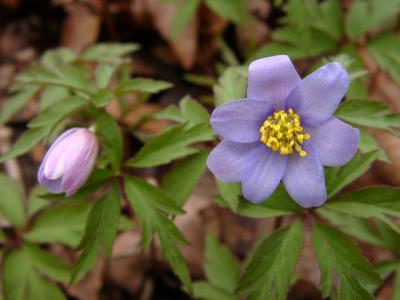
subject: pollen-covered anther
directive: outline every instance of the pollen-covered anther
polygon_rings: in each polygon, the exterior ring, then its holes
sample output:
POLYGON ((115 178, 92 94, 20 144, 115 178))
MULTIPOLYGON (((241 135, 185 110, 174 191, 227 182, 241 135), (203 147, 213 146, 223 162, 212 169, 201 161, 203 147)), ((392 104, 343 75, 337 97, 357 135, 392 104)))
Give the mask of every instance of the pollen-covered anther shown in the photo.
POLYGON ((302 157, 306 156, 307 152, 301 146, 304 142, 306 140, 310 139, 310 134, 304 133, 301 124, 300 116, 293 111, 290 107, 287 111, 281 110, 268 117, 260 128, 261 140, 265 145, 274 151, 278 151, 282 155, 289 155, 296 151, 302 157))

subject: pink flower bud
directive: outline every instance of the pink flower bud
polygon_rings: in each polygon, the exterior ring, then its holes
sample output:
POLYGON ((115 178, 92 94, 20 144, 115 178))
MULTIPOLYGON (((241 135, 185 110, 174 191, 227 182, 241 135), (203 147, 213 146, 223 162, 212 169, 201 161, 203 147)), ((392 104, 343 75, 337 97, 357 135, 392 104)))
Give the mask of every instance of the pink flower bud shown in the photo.
POLYGON ((58 137, 47 152, 39 168, 38 175, 38 180, 40 184, 46 187, 53 193, 60 193, 64 192, 67 196, 74 194, 86 181, 95 165, 97 155, 99 146, 95 135, 89 130, 85 128, 73 128, 68 130, 58 137))

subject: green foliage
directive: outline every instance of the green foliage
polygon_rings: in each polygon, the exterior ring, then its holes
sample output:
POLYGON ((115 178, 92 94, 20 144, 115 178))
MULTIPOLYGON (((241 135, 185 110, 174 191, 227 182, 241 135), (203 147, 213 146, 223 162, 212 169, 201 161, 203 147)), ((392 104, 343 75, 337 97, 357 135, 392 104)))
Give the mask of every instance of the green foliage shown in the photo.
POLYGON ((223 17, 228 19, 237 24, 245 25, 249 20, 249 16, 247 10, 247 0, 204 0, 206 5, 213 11, 217 14, 223 17))
POLYGON ((324 297, 329 296, 332 290, 333 274, 335 271, 340 280, 339 299, 374 299, 361 284, 365 284, 370 283, 374 284, 380 282, 380 277, 372 268, 365 258, 361 254, 358 248, 341 232, 326 225, 318 224, 313 227, 313 243, 319 263, 321 272, 321 284, 324 297))
POLYGON ((274 217, 300 213, 303 211, 303 208, 296 204, 290 197, 283 186, 284 185, 280 185, 270 197, 266 201, 259 204, 253 204, 247 200, 242 197, 240 201, 237 209, 237 213, 244 216, 255 218, 261 218, 274 217))
POLYGON ((388 217, 388 215, 400 217, 400 205, 398 205, 398 201, 400 194, 399 190, 397 189, 386 187, 371 187, 342 196, 336 201, 328 203, 325 207, 342 213, 364 218, 368 219, 371 218, 375 218, 385 223, 400 234, 400 227, 388 217))
POLYGON ((127 81, 122 82, 116 89, 116 91, 115 91, 117 95, 122 95, 131 92, 156 93, 169 88, 173 85, 172 84, 164 81, 159 81, 151 79, 141 78, 135 78, 127 81))
POLYGON ((177 163, 173 170, 167 174, 164 178, 162 182, 161 187, 170 198, 174 200, 176 204, 180 206, 184 205, 186 201, 192 193, 198 182, 200 178, 204 172, 206 167, 206 160, 209 154, 209 151, 203 150, 198 153, 189 156, 181 161, 177 163))
POLYGON ((234 257, 230 252, 228 248, 218 242, 215 236, 209 234, 206 238, 205 255, 205 263, 204 268, 207 281, 198 281, 193 284, 194 292, 194 297, 206 300, 237 300, 240 298, 234 294, 240 275, 238 265, 234 257))
POLYGON ((209 125, 207 124, 200 124, 192 126, 188 126, 187 123, 168 129, 145 144, 135 156, 127 162, 127 166, 138 167, 149 167, 156 166, 168 163, 175 159, 183 157, 197 152, 198 150, 189 146, 196 142, 207 141, 212 139, 214 135, 209 125))
POLYGON ((85 227, 85 223, 92 205, 88 203, 76 202, 72 202, 59 205, 56 205, 46 209, 36 217, 29 231, 24 234, 24 238, 32 242, 49 243, 59 242, 74 247, 78 245, 85 227))
POLYGON ((190 96, 185 96, 180 102, 178 107, 174 105, 170 105, 162 111, 155 114, 154 117, 158 119, 165 119, 173 121, 180 123, 184 123, 186 122, 194 125, 203 123, 208 124, 209 122, 210 116, 207 110, 190 96))
POLYGON ((400 82, 400 38, 399 34, 392 34, 388 33, 377 37, 368 43, 367 47, 367 51, 371 54, 381 69, 389 73, 395 81, 399 84, 400 82))
POLYGON ((299 222, 295 222, 291 226, 277 231, 262 241, 247 267, 245 272, 241 278, 237 290, 238 292, 250 289, 254 290, 250 297, 252 299, 265 299, 267 294, 271 296, 275 299, 285 299, 287 291, 293 275, 294 269, 301 254, 304 238, 303 225, 299 222))
POLYGON ((123 44, 117 43, 99 43, 89 47, 82 52, 80 59, 87 61, 93 61, 98 62, 96 61, 112 62, 119 61, 125 56, 139 49, 139 45, 130 43, 132 44, 127 43, 123 44))
POLYGON ((177 1, 177 8, 178 8, 174 16, 174 20, 172 24, 171 30, 172 34, 173 37, 176 38, 180 35, 187 24, 188 23, 189 23, 191 19, 193 19, 201 2, 201 0, 179 0, 181 1, 177 1))
POLYGON ((143 180, 136 177, 127 177, 124 182, 125 192, 129 201, 135 212, 141 227, 142 244, 145 248, 150 244, 153 231, 157 232, 160 242, 162 252, 164 256, 169 262, 176 275, 179 277, 185 287, 191 292, 192 288, 189 271, 185 262, 184 258, 178 248, 176 243, 187 243, 181 232, 176 227, 173 222, 166 217, 165 213, 174 215, 182 212, 181 208, 177 206, 174 202, 159 190, 143 180))
POLYGON ((343 188, 355 180, 369 169, 374 161, 375 161, 378 155, 378 151, 373 151, 362 155, 357 155, 347 164, 343 167, 338 170, 333 169, 331 174, 327 181, 327 187, 328 197, 331 197, 338 193, 343 188))
POLYGON ((85 274, 89 270, 93 267, 97 260, 97 257, 101 254, 109 256, 111 255, 112 247, 118 228, 118 222, 120 218, 120 204, 118 188, 115 183, 112 183, 105 195, 96 202, 91 209, 86 222, 85 233, 78 247, 82 252, 74 267, 73 273, 71 278, 71 282, 74 283, 81 279, 85 274))
POLYGON ((218 190, 223 201, 225 201, 231 209, 235 212, 237 211, 240 199, 241 191, 240 184, 238 183, 234 183, 224 182, 217 180, 216 181, 218 190))
POLYGON ((23 204, 24 198, 21 188, 18 183, 3 174, 0 173, 0 188, 2 195, 0 198, 0 214, 8 221, 15 226, 20 227, 25 224, 25 213, 23 204))
POLYGON ((384 151, 379 145, 378 143, 372 135, 367 131, 365 129, 359 128, 360 134, 360 141, 358 147, 361 152, 365 154, 366 153, 373 151, 378 151, 379 153, 377 158, 385 162, 389 163, 390 161, 388 157, 384 151))
POLYGON ((51 299, 58 300, 66 299, 58 287, 49 283, 43 276, 57 280, 66 280, 69 276, 69 268, 58 258, 45 251, 44 251, 33 245, 25 243, 22 246, 5 255, 3 268, 3 291, 6 299, 15 300, 22 300, 51 299))
POLYGON ((346 16, 346 22, 345 24, 346 32, 350 39, 354 41, 358 39, 362 35, 375 28, 386 23, 390 22, 390 20, 396 18, 400 12, 400 0, 389 0, 385 1, 385 5, 382 5, 382 1, 378 0, 354 0, 349 11, 346 16))
POLYGON ((240 66, 231 66, 226 69, 220 77, 217 84, 213 88, 214 95, 215 99, 215 106, 221 105, 232 100, 244 98, 246 93, 247 79, 247 68, 240 66))

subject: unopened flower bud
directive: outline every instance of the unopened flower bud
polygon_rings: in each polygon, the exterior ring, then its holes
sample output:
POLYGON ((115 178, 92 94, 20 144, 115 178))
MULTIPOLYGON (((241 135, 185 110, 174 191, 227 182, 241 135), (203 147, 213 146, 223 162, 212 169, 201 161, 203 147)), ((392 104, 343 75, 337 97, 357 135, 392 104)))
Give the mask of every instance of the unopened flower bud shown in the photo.
POLYGON ((38 180, 40 184, 46 187, 53 193, 64 193, 68 196, 74 194, 86 181, 93 169, 95 165, 97 155, 99 146, 95 134, 86 128, 73 128, 68 130, 58 137, 47 152, 39 168, 38 175, 38 180))

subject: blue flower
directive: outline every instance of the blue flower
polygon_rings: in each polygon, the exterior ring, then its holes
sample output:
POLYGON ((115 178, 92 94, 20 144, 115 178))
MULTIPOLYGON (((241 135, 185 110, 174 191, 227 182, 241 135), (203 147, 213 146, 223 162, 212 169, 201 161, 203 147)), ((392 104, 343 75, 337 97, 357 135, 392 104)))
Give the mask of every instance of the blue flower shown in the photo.
POLYGON ((241 182, 243 196, 252 202, 259 203, 265 201, 282 181, 291 197, 300 205, 304 207, 321 206, 327 200, 323 166, 343 166, 355 155, 359 141, 359 134, 358 130, 332 116, 346 93, 349 83, 348 73, 336 62, 325 65, 301 80, 288 56, 280 55, 257 60, 250 64, 248 81, 247 98, 230 102, 216 108, 211 116, 211 124, 215 132, 225 139, 212 151, 207 161, 208 167, 219 180, 227 182, 241 182))

